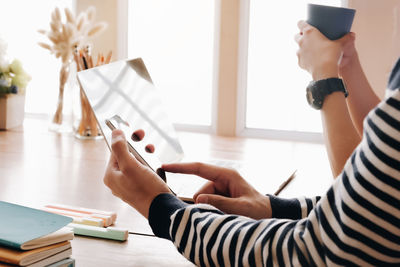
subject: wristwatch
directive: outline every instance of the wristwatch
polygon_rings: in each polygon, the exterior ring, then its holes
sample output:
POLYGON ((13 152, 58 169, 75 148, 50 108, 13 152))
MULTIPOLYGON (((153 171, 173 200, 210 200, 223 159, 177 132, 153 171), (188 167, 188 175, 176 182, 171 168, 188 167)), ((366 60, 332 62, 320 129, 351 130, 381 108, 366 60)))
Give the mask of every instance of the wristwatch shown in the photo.
POLYGON ((307 100, 311 107, 318 110, 322 108, 323 103, 326 96, 334 92, 340 91, 343 92, 345 97, 347 97, 348 93, 341 78, 329 78, 325 79, 316 81, 311 81, 307 87, 306 94, 307 100))

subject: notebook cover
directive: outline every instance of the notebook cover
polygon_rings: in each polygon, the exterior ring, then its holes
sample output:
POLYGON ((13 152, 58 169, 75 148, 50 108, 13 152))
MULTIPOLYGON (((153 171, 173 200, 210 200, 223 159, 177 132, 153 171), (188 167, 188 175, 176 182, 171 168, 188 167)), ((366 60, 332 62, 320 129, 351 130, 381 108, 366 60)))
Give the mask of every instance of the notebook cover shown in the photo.
POLYGON ((75 265, 75 259, 71 258, 68 258, 60 261, 47 266, 48 267, 74 267, 75 265))
POLYGON ((10 248, 0 247, 0 261, 6 263, 24 266, 30 264, 37 262, 68 249, 72 247, 71 246, 69 240, 64 242, 48 246, 26 251, 15 250, 10 248), (23 263, 26 262, 26 264, 23 263))
MULTIPOLYGON (((59 262, 70 257, 72 254, 72 248, 70 248, 53 255, 49 257, 34 263, 30 265, 24 265, 27 267, 47 267, 59 262)), ((20 265, 16 265, 0 262, 0 267, 3 267, 18 266, 20 265)), ((59 267, 69 267, 72 265, 62 265, 59 267)), ((75 261, 74 260, 73 265, 71 266, 75 266, 75 261)), ((60 265, 56 265, 54 266, 58 266, 60 265)))
POLYGON ((35 209, 2 201, 0 201, 0 245, 18 249, 21 249, 21 245, 31 240, 48 234, 60 229, 72 221, 72 218, 35 209))

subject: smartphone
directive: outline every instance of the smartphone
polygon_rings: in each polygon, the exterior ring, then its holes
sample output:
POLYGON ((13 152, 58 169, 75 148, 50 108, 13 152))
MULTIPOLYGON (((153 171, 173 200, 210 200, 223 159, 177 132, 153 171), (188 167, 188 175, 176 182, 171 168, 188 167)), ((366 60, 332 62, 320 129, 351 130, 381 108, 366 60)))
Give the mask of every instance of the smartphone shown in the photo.
POLYGON ((145 146, 142 141, 134 141, 130 138, 134 131, 130 127, 128 123, 122 119, 119 115, 116 115, 111 118, 105 120, 105 124, 112 130, 117 129, 121 129, 124 133, 126 137, 128 148, 130 152, 139 162, 148 167, 152 170, 165 182, 167 182, 166 177, 165 171, 161 167, 162 164, 154 154, 146 152, 145 146))
MULTIPOLYGON (((139 142, 131 140, 131 136, 134 132, 126 121, 124 121, 119 115, 115 115, 111 118, 105 120, 105 124, 112 130, 117 129, 121 129, 124 133, 126 137, 128 148, 130 152, 139 162, 148 167, 152 170, 167 184, 166 172, 161 168, 161 163, 155 154, 146 152, 144 142, 140 141, 139 142)), ((177 197, 188 204, 193 204, 194 202, 193 198, 181 197, 177 197)), ((175 192, 168 186, 171 193, 177 196, 175 192)))

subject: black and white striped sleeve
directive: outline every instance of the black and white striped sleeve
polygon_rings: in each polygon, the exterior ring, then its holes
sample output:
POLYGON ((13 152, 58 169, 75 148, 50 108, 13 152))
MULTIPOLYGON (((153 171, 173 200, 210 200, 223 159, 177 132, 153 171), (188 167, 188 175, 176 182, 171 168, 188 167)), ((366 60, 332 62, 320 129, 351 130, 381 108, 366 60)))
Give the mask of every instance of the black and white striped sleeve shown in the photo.
POLYGON ((371 266, 400 266, 400 92, 396 89, 392 95, 370 112, 364 121, 364 134, 361 142, 346 163, 343 171, 327 192, 310 211, 307 216, 301 219, 275 219, 255 220, 245 217, 225 214, 210 205, 183 205, 170 195, 160 195, 154 199, 149 212, 149 222, 156 235, 169 238, 183 255, 199 266, 371 266))
POLYGON ((308 216, 308 215, 315 206, 320 199, 319 196, 311 198, 304 197, 300 197, 288 199, 286 198, 282 198, 272 195, 267 195, 270 200, 272 212, 272 218, 298 219, 300 219, 308 216))

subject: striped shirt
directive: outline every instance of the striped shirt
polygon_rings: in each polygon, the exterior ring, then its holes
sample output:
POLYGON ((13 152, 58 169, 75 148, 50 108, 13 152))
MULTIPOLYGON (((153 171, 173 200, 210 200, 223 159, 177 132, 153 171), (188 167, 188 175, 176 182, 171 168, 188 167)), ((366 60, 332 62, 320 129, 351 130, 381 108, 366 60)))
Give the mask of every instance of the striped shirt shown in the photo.
POLYGON ((370 112, 364 120, 363 139, 346 163, 342 172, 324 196, 311 199, 304 198, 284 199, 270 196, 273 219, 255 220, 241 216, 225 214, 212 206, 203 204, 187 205, 169 194, 161 194, 154 199, 149 210, 149 222, 156 236, 170 239, 184 256, 197 265, 202 266, 373 266, 400 265, 400 89, 400 60, 391 75, 386 99, 370 112))

